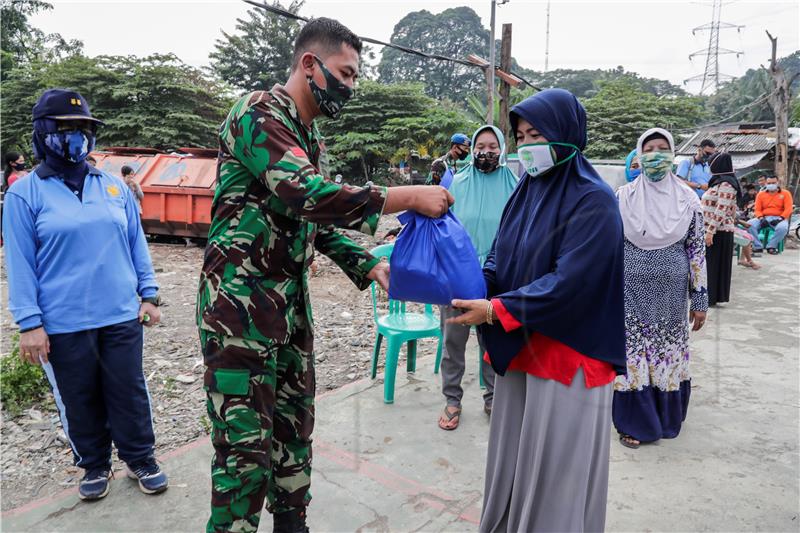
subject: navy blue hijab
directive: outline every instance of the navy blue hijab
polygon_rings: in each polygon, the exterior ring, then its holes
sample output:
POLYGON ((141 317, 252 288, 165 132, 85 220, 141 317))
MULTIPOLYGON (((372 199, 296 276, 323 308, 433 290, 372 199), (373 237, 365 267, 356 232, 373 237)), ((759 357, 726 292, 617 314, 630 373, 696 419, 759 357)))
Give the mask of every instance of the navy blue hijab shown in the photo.
MULTIPOLYGON (((492 251, 483 267, 489 298, 499 298, 505 307, 523 326, 507 333, 501 325, 481 325, 481 332, 494 369, 502 376, 514 357, 520 352, 534 332, 550 337, 587 356, 611 363, 619 373, 625 373, 623 228, 616 198, 585 157, 579 151, 573 158, 534 178, 524 174, 505 208, 492 251)), ((549 89, 528 98, 512 109, 510 118, 514 132, 520 117, 529 122, 549 141, 573 144, 583 151, 587 142, 585 110, 574 95, 562 89, 549 89)), ((569 147, 554 146, 557 162, 565 159, 575 150, 569 147)))

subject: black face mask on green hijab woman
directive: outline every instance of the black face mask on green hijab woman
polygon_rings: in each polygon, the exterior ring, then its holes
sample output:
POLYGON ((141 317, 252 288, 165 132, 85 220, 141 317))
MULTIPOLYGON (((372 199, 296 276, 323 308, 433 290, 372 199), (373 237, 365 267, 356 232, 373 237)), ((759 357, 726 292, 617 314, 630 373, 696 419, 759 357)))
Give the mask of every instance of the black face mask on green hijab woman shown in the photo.
POLYGON ((353 97, 354 91, 341 82, 324 64, 320 58, 316 56, 314 56, 326 80, 326 88, 322 88, 318 86, 311 76, 307 77, 310 88, 316 102, 321 112, 325 115, 333 119, 337 118, 345 104, 353 97))

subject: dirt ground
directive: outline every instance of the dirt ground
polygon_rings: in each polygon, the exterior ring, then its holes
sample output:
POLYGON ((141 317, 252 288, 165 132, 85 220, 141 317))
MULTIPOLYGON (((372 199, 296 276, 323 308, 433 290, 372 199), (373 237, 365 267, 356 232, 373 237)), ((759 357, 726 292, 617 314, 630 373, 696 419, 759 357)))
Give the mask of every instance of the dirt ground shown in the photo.
MULTIPOLYGON (((194 245, 150 243, 150 251, 164 302, 162 323, 151 329, 145 328, 144 370, 151 396, 158 455, 191 441, 207 433, 209 426, 205 413, 205 394, 202 388, 203 367, 194 319, 194 307, 198 274, 202 260, 203 249, 194 245)), ((316 363, 318 392, 325 392, 368 375, 375 337, 370 291, 359 292, 337 267, 323 255, 318 260, 319 269, 310 281, 315 322, 316 363)), ((48 400, 14 419, 3 411, 0 450, 0 481, 2 510, 10 509, 76 484, 83 472, 72 465, 72 456, 52 401, 48 400)), ((2 354, 10 352, 8 340, 15 329, 7 312, 6 279, 3 271, 3 335, 2 354)), ((378 233, 379 237, 398 225, 395 217, 384 217, 378 233)), ((355 233, 349 234, 367 248, 378 244, 380 240, 355 233)), ((436 345, 432 342, 421 342, 419 357, 433 353, 436 345)), ((115 457, 114 469, 122 469, 115 457)))

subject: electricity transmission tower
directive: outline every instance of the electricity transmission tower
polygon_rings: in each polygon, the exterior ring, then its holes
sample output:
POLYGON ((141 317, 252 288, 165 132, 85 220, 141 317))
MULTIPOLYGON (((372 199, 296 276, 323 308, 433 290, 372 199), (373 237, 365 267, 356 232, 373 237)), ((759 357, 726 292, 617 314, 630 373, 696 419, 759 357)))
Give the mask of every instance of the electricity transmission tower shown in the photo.
POLYGON ((720 30, 736 28, 739 32, 744 26, 727 23, 720 20, 723 0, 712 0, 712 21, 692 29, 693 36, 698 32, 709 32, 709 40, 707 49, 700 50, 689 55, 689 59, 699 56, 706 56, 705 70, 702 74, 686 79, 684 83, 696 81, 702 81, 700 92, 702 94, 708 89, 713 87, 714 91, 718 90, 721 81, 733 79, 735 77, 719 72, 719 55, 735 54, 737 58, 744 52, 719 47, 720 30))

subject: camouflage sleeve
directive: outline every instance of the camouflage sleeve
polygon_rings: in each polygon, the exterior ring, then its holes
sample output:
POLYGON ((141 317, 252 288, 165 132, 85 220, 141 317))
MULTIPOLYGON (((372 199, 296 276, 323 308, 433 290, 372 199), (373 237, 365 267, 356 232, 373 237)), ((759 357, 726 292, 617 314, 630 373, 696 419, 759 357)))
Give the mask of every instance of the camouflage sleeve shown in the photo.
POLYGON ((372 235, 376 230, 387 196, 387 188, 372 186, 360 188, 338 185, 325 179, 310 161, 307 154, 302 148, 296 133, 292 132, 284 123, 276 119, 266 103, 259 102, 229 116, 228 121, 221 137, 232 155, 243 164, 256 176, 293 212, 306 220, 322 225, 331 225, 355 230, 372 235))
POLYGON ((360 290, 366 290, 370 285, 371 281, 366 277, 372 269, 380 260, 374 257, 366 250, 346 236, 337 231, 332 227, 319 227, 314 243, 316 249, 333 260, 360 290))

